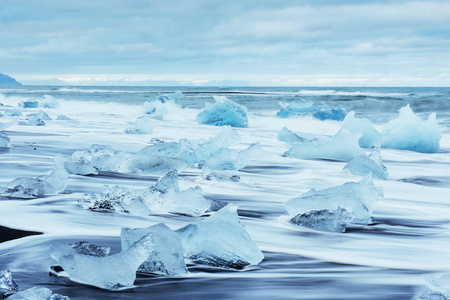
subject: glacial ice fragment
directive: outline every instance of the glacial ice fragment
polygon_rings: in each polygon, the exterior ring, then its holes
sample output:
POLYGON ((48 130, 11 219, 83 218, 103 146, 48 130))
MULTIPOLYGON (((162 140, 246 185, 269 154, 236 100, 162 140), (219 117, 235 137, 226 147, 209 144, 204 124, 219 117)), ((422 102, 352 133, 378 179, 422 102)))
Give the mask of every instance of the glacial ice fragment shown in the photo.
POLYGON ((244 226, 240 221, 237 212, 237 206, 230 204, 214 214, 198 223, 188 225, 177 230, 181 237, 186 257, 190 258, 194 261, 218 267, 233 268, 240 269, 248 265, 256 265, 260 263, 264 257, 262 253, 247 232, 244 226))
POLYGON ((144 116, 143 117, 139 117, 137 121, 128 125, 124 130, 126 134, 149 134, 153 133, 153 122, 152 122, 150 117, 144 116))
MULTIPOLYGON (((46 123, 41 119, 38 117, 34 115, 30 115, 32 116, 27 117, 27 120, 28 122, 24 124, 26 125, 35 126, 45 126, 46 123)), ((23 125, 22 121, 21 123, 20 121, 19 125, 23 125)))
POLYGON ((374 186, 370 176, 366 176, 358 182, 348 182, 341 185, 317 191, 313 189, 297 197, 286 202, 285 206, 290 216, 292 217, 312 211, 329 210, 337 210, 339 207, 345 209, 348 213, 352 213, 355 217, 350 224, 355 224, 366 225, 372 223, 372 210, 375 203, 383 198, 382 188, 374 186))
POLYGON ((5 110, 4 113, 5 116, 21 116, 23 115, 21 111, 20 110, 16 108, 12 108, 12 109, 5 110))
POLYGON ((44 95, 45 100, 41 102, 39 106, 41 107, 53 109, 59 108, 59 103, 55 98, 50 95, 44 95))
POLYGON ((429 275, 425 275, 424 277, 426 285, 426 289, 423 293, 417 300, 450 300, 450 274, 445 274, 439 278, 429 275))
POLYGON ((3 299, 17 292, 18 288, 17 284, 13 280, 11 272, 8 270, 0 270, 0 299, 3 299))
POLYGON ((124 251, 106 257, 79 254, 74 251, 70 251, 61 254, 59 245, 53 245, 50 250, 51 257, 57 257, 57 261, 68 274, 73 281, 86 284, 91 285, 110 290, 117 290, 121 288, 132 286, 136 278, 136 272, 139 267, 151 254, 156 245, 152 234, 149 234, 134 243, 124 251))
POLYGON ((0 132, 0 148, 9 149, 11 144, 10 141, 10 140, 6 133, 2 132, 0 132))
POLYGON ((53 293, 50 289, 43 287, 33 287, 26 290, 22 291, 21 291, 7 298, 9 300, 70 300, 70 298, 69 297, 58 294, 53 293))
POLYGON ((362 135, 359 139, 359 145, 363 148, 370 148, 375 145, 381 142, 382 135, 374 128, 370 120, 363 118, 356 118, 354 113, 356 112, 352 111, 348 113, 343 122, 343 124, 338 134, 344 130, 347 130, 352 133, 359 133, 362 135))
POLYGON ((82 151, 77 151, 73 153, 70 159, 65 161, 65 166, 68 171, 73 174, 84 175, 97 174, 102 165, 115 155, 114 150, 110 146, 104 145, 93 144, 88 150, 82 151))
POLYGON ((205 103, 205 108, 198 114, 196 119, 199 124, 202 124, 218 126, 224 126, 228 125, 234 127, 248 127, 247 112, 247 108, 232 101, 223 96, 214 96, 216 103, 205 103))
POLYGON ((39 102, 35 100, 31 99, 29 99, 25 101, 22 101, 17 105, 21 108, 38 108, 39 106, 39 102))
POLYGON ((334 120, 341 121, 345 118, 346 112, 339 106, 332 107, 328 105, 324 104, 316 104, 310 101, 296 101, 294 102, 288 102, 290 103, 282 102, 279 103, 281 108, 279 112, 277 113, 277 117, 282 118, 286 118, 300 116, 305 116, 310 115, 317 119, 322 120, 334 120))
POLYGON ((30 117, 36 117, 37 119, 44 120, 44 121, 51 120, 51 119, 48 115, 48 114, 41 110, 39 110, 38 113, 31 114, 27 115, 28 119, 30 117))
POLYGON ((254 143, 247 148, 241 151, 239 151, 227 148, 222 148, 211 154, 206 161, 202 164, 210 169, 219 170, 238 170, 244 168, 253 157, 257 157, 262 150, 259 143, 254 143))
POLYGON ((407 150, 425 153, 435 153, 439 152, 440 148, 441 131, 437 122, 435 113, 430 114, 427 120, 423 121, 420 117, 416 116, 408 105, 400 109, 398 118, 387 123, 382 133, 382 147, 403 150, 407 150))
POLYGON ((23 177, 15 179, 8 184, 6 189, 0 189, 0 195, 11 198, 15 198, 30 199, 35 198, 49 194, 56 194, 64 191, 68 183, 68 174, 64 166, 64 162, 65 160, 61 154, 57 154, 54 159, 55 163, 54 168, 51 174, 47 176, 43 176, 36 178, 31 178, 23 177))
POLYGON ((291 219, 291 222, 298 225, 314 229, 323 231, 336 232, 345 232, 347 225, 351 222, 354 217, 354 215, 339 207, 335 210, 324 209, 322 210, 312 210, 302 214, 297 215, 291 219))
POLYGON ((182 191, 178 191, 178 180, 176 171, 171 171, 162 176, 155 185, 145 189, 130 189, 125 187, 115 186, 106 188, 103 194, 94 193, 87 198, 80 200, 82 205, 92 210, 114 210, 128 212, 135 215, 147 215, 151 213, 170 213, 191 216, 201 216, 210 206, 210 202, 203 197, 201 188, 197 187, 182 191))
POLYGON ((283 127, 278 134, 277 137, 278 140, 284 142, 291 144, 311 141, 317 139, 312 135, 304 133, 298 134, 297 134, 290 130, 285 127, 283 127))
POLYGON ((371 173, 373 178, 381 179, 383 180, 387 180, 388 176, 387 168, 383 165, 379 149, 375 148, 368 157, 364 154, 357 156, 347 164, 344 168, 344 170, 348 170, 352 174, 364 176, 371 173))
POLYGON ((147 258, 139 267, 138 271, 157 274, 165 275, 173 277, 187 273, 187 269, 185 264, 181 239, 179 235, 173 231, 163 223, 161 223, 145 228, 135 228, 137 229, 125 228, 121 228, 121 241, 122 251, 126 251, 131 245, 145 236, 151 234, 153 239, 154 247, 147 258))
POLYGON ((173 110, 177 107, 178 100, 182 97, 182 92, 178 92, 171 94, 159 95, 156 99, 152 101, 148 101, 144 103, 143 108, 144 112, 151 118, 162 120, 164 115, 173 110))
POLYGON ((64 115, 58 115, 56 119, 57 120, 72 120, 72 119, 64 115))
POLYGON ((364 153, 358 142, 360 134, 351 134, 346 131, 343 131, 332 137, 327 137, 320 140, 314 140, 306 142, 293 144, 289 150, 283 156, 292 157, 303 159, 330 159, 346 161, 350 161, 355 157, 364 153))

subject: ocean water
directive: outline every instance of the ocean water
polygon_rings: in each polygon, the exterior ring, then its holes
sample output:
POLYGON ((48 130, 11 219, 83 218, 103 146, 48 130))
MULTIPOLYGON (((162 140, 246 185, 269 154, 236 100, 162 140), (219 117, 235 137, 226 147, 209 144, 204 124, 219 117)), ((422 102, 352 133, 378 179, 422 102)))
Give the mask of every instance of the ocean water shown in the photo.
MULTIPOLYGON (((155 277, 139 275, 134 288, 120 292, 110 292, 49 275, 49 267, 55 264, 48 254, 48 246, 55 241, 87 241, 110 246, 113 252, 120 251, 120 227, 146 227, 162 221, 174 229, 203 219, 162 214, 138 217, 122 213, 99 213, 86 210, 77 204, 84 194, 102 191, 105 184, 139 187, 153 185, 159 176, 133 173, 107 173, 96 176, 71 176, 65 193, 32 200, 17 200, 0 198, 0 226, 45 233, 0 243, 0 269, 10 269, 17 284, 23 289, 34 286, 44 286, 73 299, 358 299, 415 299, 424 289, 423 274, 450 274, 450 88, 289 88, 255 87, 78 87, 25 86, 16 88, 0 88, 0 103, 16 107, 19 101, 51 95, 60 102, 59 109, 44 109, 53 120, 40 127, 15 125, 5 129, 12 143, 11 150, 0 152, 0 187, 18 177, 36 177, 50 172, 53 166, 53 156, 58 153, 67 155, 95 144, 111 145, 116 151, 138 152, 154 138, 175 142, 182 138, 197 139, 215 136, 222 128, 197 124, 195 118, 206 102, 213 102, 212 95, 222 95, 248 108, 249 128, 236 129, 243 140, 234 148, 242 149, 255 142, 259 142, 264 152, 239 171, 241 182, 205 181, 199 169, 189 169, 181 174, 180 184, 182 188, 198 185, 203 189, 206 198, 234 202, 239 205, 238 212, 250 235, 266 256, 259 265, 240 270, 220 269, 189 263, 189 275, 176 278, 155 277), (322 121, 307 117, 281 119, 276 117, 280 101, 286 101, 307 100, 341 106, 347 111, 355 110, 356 116, 370 119, 380 132, 386 123, 398 115, 398 109, 408 104, 422 119, 435 111, 442 134, 440 153, 428 154, 381 148, 381 155, 390 175, 388 181, 374 180, 376 185, 384 188, 384 199, 373 208, 374 224, 340 234, 311 230, 291 224, 283 203, 311 189, 322 189, 361 179, 342 170, 346 163, 328 160, 305 160, 282 157, 287 147, 275 137, 284 126, 295 132, 305 132, 316 135, 335 134, 343 123, 336 121, 322 121), (155 120, 153 135, 127 135, 122 132, 127 123, 143 115, 142 104, 162 94, 182 91, 180 106, 165 116, 164 121, 155 120), (73 120, 55 120, 61 114, 68 116, 73 120)), ((22 109, 24 115, 37 109, 22 109)), ((7 122, 11 117, 0 117, 0 122, 7 122)))

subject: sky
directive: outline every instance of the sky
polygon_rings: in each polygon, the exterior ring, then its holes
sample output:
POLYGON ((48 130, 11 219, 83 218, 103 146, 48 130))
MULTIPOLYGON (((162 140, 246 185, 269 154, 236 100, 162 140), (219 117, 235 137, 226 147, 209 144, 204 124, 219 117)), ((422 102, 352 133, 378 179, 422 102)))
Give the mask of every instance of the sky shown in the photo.
POLYGON ((295 86, 450 86, 450 1, 352 0, 327 1, 277 0, 229 0, 225 1, 205 0, 176 1, 170 0, 65 0, 0 0, 0 72, 12 76, 24 84, 160 85, 193 84, 295 86))

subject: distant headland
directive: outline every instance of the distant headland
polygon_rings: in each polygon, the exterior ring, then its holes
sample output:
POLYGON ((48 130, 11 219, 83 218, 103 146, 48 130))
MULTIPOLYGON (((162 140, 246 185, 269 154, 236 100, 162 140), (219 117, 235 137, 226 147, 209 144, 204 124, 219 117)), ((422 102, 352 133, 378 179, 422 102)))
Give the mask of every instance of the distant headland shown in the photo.
POLYGON ((17 81, 13 78, 7 75, 0 73, 0 86, 20 86, 23 84, 17 81))

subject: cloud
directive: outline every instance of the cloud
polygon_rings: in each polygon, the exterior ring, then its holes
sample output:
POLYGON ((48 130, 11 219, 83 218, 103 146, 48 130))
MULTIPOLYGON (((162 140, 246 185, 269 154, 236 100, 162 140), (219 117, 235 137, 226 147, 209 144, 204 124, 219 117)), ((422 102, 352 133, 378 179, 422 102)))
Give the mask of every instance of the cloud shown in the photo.
POLYGON ((390 84, 399 78, 407 78, 412 74, 442 82, 442 75, 450 66, 450 3, 446 1, 324 1, 283 1, 245 0, 216 1, 202 0, 183 1, 165 0, 138 1, 112 0, 45 1, 3 0, 0 4, 0 71, 11 74, 22 80, 45 74, 49 78, 81 74, 87 78, 91 75, 106 74, 133 76, 146 74, 148 78, 173 76, 176 81, 191 80, 236 80, 254 83, 277 82, 286 75, 296 82, 309 81, 303 78, 322 76, 323 82, 350 82, 348 78, 371 76, 375 79, 391 76, 390 84), (348 81, 326 81, 329 74, 348 81))

